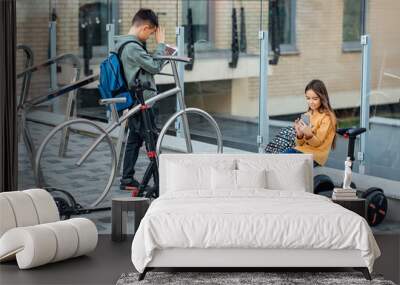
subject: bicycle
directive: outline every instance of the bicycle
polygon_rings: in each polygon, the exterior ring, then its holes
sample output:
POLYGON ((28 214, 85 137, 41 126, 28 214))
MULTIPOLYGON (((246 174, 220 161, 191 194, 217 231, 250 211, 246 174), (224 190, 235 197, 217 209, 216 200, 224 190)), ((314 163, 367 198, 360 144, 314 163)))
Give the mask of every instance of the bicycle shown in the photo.
MULTIPOLYGON (((18 73, 16 77, 18 79, 22 79, 21 90, 18 99, 17 111, 18 123, 18 134, 22 139, 25 145, 27 152, 33 171, 34 171, 34 160, 36 155, 36 151, 32 136, 27 125, 27 114, 30 110, 39 106, 53 99, 62 95, 68 94, 67 103, 64 120, 67 120, 76 117, 76 89, 79 87, 91 82, 96 77, 90 77, 79 80, 81 67, 79 59, 76 55, 69 53, 65 53, 49 59, 39 64, 33 65, 34 57, 32 49, 28 45, 17 44, 17 49, 23 51, 25 55, 24 70, 18 73), (73 75, 68 85, 62 87, 45 94, 28 99, 28 95, 31 87, 31 78, 35 72, 44 70, 54 64, 70 61, 73 71, 73 75)), ((67 128, 63 133, 59 148, 60 155, 62 155, 68 141, 69 132, 67 128)), ((36 174, 38 180, 43 178, 40 172, 36 174)))
MULTIPOLYGON (((102 99, 99 103, 108 106, 111 110, 114 120, 104 129, 99 123, 84 119, 73 119, 62 123, 56 127, 46 136, 38 150, 35 161, 35 173, 44 172, 41 166, 42 162, 42 157, 50 140, 54 138, 56 134, 66 128, 73 132, 85 132, 89 126, 93 128, 100 134, 91 146, 81 155, 79 155, 75 165, 80 168, 88 159, 88 158, 104 139, 108 147, 109 159, 110 171, 108 171, 109 175, 104 189, 90 196, 86 202, 87 209, 92 209, 102 202, 110 190, 116 175, 117 163, 117 154, 110 134, 119 126, 124 125, 128 119, 139 111, 147 109, 149 105, 168 97, 176 95, 179 103, 180 110, 174 114, 172 116, 163 127, 158 137, 156 148, 151 155, 154 156, 154 162, 149 166, 144 178, 148 181, 152 175, 155 179, 154 182, 158 183, 155 171, 157 170, 157 158, 161 151, 161 142, 169 127, 178 117, 182 117, 183 132, 188 153, 193 152, 190 136, 187 114, 190 113, 198 114, 207 120, 215 129, 217 136, 217 152, 221 154, 223 150, 221 132, 215 120, 208 113, 203 110, 195 108, 186 108, 177 69, 176 62, 189 63, 191 59, 186 57, 168 56, 157 56, 155 60, 163 60, 167 64, 171 64, 172 70, 172 74, 166 73, 158 73, 162 75, 174 77, 175 87, 165 91, 145 101, 141 101, 141 104, 135 106, 121 116, 118 115, 115 106, 116 103, 121 103, 125 98, 102 99), (150 166, 153 169, 149 170, 150 166)), ((37 186, 45 188, 50 186, 37 179, 37 186)), ((156 198, 157 193, 152 191, 152 198, 156 198)), ((76 213, 82 212, 82 209, 76 213)), ((102 164, 105 163, 103 159, 102 164)))

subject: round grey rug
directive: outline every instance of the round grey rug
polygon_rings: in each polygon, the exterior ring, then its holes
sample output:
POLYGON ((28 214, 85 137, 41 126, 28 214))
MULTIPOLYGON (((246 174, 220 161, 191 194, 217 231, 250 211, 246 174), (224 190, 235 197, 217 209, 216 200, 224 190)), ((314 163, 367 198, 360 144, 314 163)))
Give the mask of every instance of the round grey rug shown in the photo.
POLYGON ((167 284, 177 285, 196 284, 230 285, 235 284, 239 285, 252 284, 280 284, 297 284, 308 284, 349 285, 368 284, 391 285, 395 285, 395 283, 384 279, 380 276, 374 276, 372 281, 366 280, 361 273, 357 272, 267 272, 148 272, 144 280, 138 281, 139 273, 132 273, 122 274, 116 284, 119 285, 128 285, 139 284, 137 285, 154 284, 160 285, 167 284))

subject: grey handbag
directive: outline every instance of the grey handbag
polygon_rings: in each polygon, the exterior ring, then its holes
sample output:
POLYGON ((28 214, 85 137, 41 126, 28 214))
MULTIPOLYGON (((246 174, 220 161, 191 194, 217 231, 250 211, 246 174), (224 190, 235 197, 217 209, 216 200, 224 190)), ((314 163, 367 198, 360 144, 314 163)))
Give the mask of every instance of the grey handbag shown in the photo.
POLYGON ((278 134, 269 142, 265 149, 265 153, 281 153, 285 152, 288 148, 291 148, 295 146, 295 137, 296 135, 294 127, 287 127, 280 129, 278 134))

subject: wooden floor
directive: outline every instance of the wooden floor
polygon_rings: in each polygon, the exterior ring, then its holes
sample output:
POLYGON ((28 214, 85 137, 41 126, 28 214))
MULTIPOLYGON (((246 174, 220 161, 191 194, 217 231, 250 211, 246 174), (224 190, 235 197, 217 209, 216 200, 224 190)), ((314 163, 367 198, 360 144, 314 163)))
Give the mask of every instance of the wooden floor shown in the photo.
MULTIPOLYGON (((130 256, 132 237, 127 238, 124 242, 111 242, 111 235, 99 235, 99 241, 96 250, 88 255, 55 263, 32 269, 26 270, 19 270, 16 261, 0 264, 0 284, 5 285, 30 284, 34 285, 47 284, 115 284, 122 273, 131 272, 135 271, 130 256)), ((396 284, 400 284, 400 235, 375 235, 376 240, 382 252, 382 256, 376 260, 374 268, 374 273, 382 274, 385 279, 394 281, 396 284)), ((320 271, 343 271, 332 268, 320 271)), ((319 271, 321 270, 309 268, 304 271, 319 271)), ((280 271, 275 269, 271 271, 280 271)))
POLYGON ((27 270, 19 270, 16 262, 11 262, 0 264, 0 285, 32 284, 36 285, 43 284, 115 284, 122 273, 130 272, 134 271, 130 256, 132 237, 123 242, 118 243, 112 242, 110 235, 99 235, 99 241, 96 250, 86 256, 83 256, 27 270))
POLYGON ((384 279, 390 280, 397 284, 400 284, 400 234, 373 234, 379 247, 381 252, 381 256, 375 261, 374 266, 374 272, 381 274, 386 278, 384 279))

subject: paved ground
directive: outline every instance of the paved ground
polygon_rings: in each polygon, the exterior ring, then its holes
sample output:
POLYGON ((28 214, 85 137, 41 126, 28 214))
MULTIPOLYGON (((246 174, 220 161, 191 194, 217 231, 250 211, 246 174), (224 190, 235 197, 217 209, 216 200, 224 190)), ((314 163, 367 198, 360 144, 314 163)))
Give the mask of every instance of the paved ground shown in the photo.
MULTIPOLYGON (((85 205, 92 203, 98 198, 107 182, 108 176, 104 177, 110 172, 110 156, 108 151, 108 146, 103 142, 97 151, 93 153, 82 167, 76 167, 74 163, 79 155, 90 145, 94 138, 89 137, 85 135, 71 134, 68 146, 67 157, 66 159, 58 157, 58 147, 60 140, 60 135, 56 139, 50 141, 46 149, 45 154, 41 163, 45 182, 53 187, 66 190, 72 194, 78 203, 85 205)), ((24 143, 19 142, 19 189, 36 188, 33 173, 24 143)), ((95 221, 100 233, 110 233, 111 211, 102 211, 84 215, 95 221)), ((34 145, 38 148, 42 141, 52 128, 46 125, 29 122, 28 126, 34 141, 34 145)), ((130 192, 123 191, 119 190, 119 174, 114 181, 112 188, 100 206, 111 206, 111 197, 129 196, 130 192)), ((148 163, 147 158, 142 149, 137 164, 137 177, 142 177, 148 163)))
MULTIPOLYGON (((61 158, 58 154, 61 138, 61 134, 57 134, 48 144, 45 149, 41 164, 43 179, 46 185, 60 189, 66 190, 73 195, 77 202, 83 205, 88 205, 94 202, 101 194, 108 180, 111 167, 111 159, 108 145, 104 142, 100 144, 96 150, 81 167, 77 167, 75 163, 84 151, 94 142, 94 138, 84 134, 71 133, 69 140, 66 156, 61 158)), ((19 189, 25 189, 36 187, 32 169, 25 146, 21 141, 19 144, 19 189)), ((110 210, 83 215, 93 220, 96 224, 100 233, 111 233, 111 214, 110 210)), ((243 144, 251 138, 256 136, 256 128, 250 128, 245 126, 241 126, 241 130, 246 134, 240 138, 233 138, 235 126, 224 124, 225 128, 221 128, 224 138, 232 141, 236 140, 243 144)), ((33 138, 35 147, 38 148, 46 136, 54 127, 29 121, 28 126, 30 132, 33 138)), ((115 197, 130 196, 129 192, 119 190, 119 186, 120 174, 118 173, 108 194, 104 200, 98 205, 101 207, 107 207, 111 206, 111 199, 115 197)), ((202 120, 194 118, 191 126, 196 126, 192 133, 197 133, 201 130, 211 138, 215 136, 214 131, 209 129, 209 125, 202 120)), ((142 177, 148 164, 148 160, 142 148, 136 167, 136 173, 135 175, 138 180, 142 177)))
MULTIPOLYGON (((58 155, 58 148, 60 140, 60 135, 50 141, 41 162, 44 179, 47 184, 57 188, 66 190, 74 196, 78 203, 87 205, 95 201, 101 194, 107 182, 110 171, 110 157, 107 144, 102 143, 94 153, 89 158, 83 166, 77 168, 74 164, 81 153, 89 147, 93 142, 94 138, 85 135, 77 134, 71 134, 68 147, 66 158, 60 158, 58 155)), ((19 142, 19 189, 26 189, 36 187, 32 169, 24 144, 19 142)), ((111 211, 102 211, 83 215, 93 220, 96 224, 100 233, 108 234, 111 233, 111 211)), ((52 128, 51 126, 30 122, 29 121, 28 126, 34 141, 34 145, 38 148, 42 141, 52 128)), ((107 196, 99 206, 111 206, 111 201, 112 197, 117 197, 130 196, 129 192, 119 190, 119 183, 120 175, 118 174, 114 181, 113 185, 107 196)), ((148 164, 148 160, 142 148, 137 164, 137 178, 141 178, 148 164)), ((384 223, 374 229, 375 232, 399 232, 400 224, 384 223)), ((128 230, 134 230, 128 227, 128 230)))

